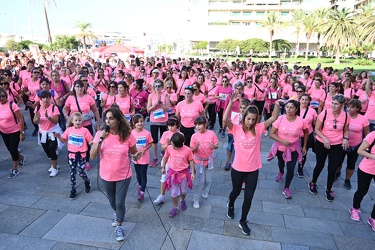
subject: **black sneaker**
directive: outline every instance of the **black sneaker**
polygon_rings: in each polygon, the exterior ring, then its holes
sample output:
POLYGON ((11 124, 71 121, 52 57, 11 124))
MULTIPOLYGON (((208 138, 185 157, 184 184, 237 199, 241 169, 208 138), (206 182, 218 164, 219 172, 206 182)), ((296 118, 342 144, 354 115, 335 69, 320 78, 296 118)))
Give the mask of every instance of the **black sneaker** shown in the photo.
POLYGON ((229 171, 231 167, 231 163, 230 162, 226 162, 226 164, 224 168, 226 171, 229 171))
POLYGON ((351 184, 350 180, 345 179, 344 184, 344 188, 348 190, 352 189, 351 188, 351 184))
POLYGON ((334 192, 332 191, 326 191, 326 200, 330 202, 332 202, 334 199, 334 192))
POLYGON ((75 200, 76 198, 76 190, 72 190, 70 193, 69 199, 71 200, 75 200))
POLYGON ((35 129, 32 134, 33 137, 36 137, 38 133, 38 129, 35 129))
POLYGON ((18 169, 14 170, 12 170, 8 178, 11 179, 15 178, 19 173, 18 169))
POLYGON ((234 207, 229 207, 229 204, 227 205, 228 207, 227 217, 231 219, 234 219, 234 207))
POLYGON ((334 181, 336 181, 340 178, 341 174, 341 172, 337 172, 336 174, 335 172, 335 176, 334 181))
POLYGON ((300 178, 303 178, 304 176, 303 168, 298 168, 297 172, 297 176, 300 178))
POLYGON ((85 192, 88 193, 90 192, 91 188, 91 183, 88 179, 86 182, 85 180, 85 192))
POLYGON ((240 221, 238 225, 240 225, 238 226, 242 229, 242 233, 245 235, 250 235, 250 231, 251 231, 246 222, 247 221, 242 222, 240 221))
POLYGON ((25 163, 26 156, 22 156, 21 154, 22 158, 19 160, 18 165, 19 167, 23 167, 25 163))
POLYGON ((315 194, 319 193, 317 192, 317 188, 316 184, 314 184, 310 182, 308 185, 310 193, 317 195, 315 194))

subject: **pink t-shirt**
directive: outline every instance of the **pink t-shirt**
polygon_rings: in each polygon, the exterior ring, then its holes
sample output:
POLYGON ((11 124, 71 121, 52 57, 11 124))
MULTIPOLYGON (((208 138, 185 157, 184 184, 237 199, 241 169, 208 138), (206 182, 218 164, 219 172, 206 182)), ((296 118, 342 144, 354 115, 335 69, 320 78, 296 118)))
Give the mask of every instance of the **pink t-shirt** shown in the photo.
MULTIPOLYGON (((359 167, 363 172, 373 175, 375 175, 375 160, 364 157, 362 161, 360 162, 359 167)), ((364 140, 370 144, 370 146, 375 139, 375 131, 373 131, 366 136, 364 140)), ((375 155, 375 146, 373 146, 370 153, 373 155, 375 155)))
MULTIPOLYGON (((292 144, 298 142, 303 135, 303 130, 307 128, 306 122, 300 117, 298 116, 297 115, 295 120, 291 122, 287 119, 286 115, 281 115, 277 120, 273 122, 272 126, 279 130, 277 132, 279 138, 289 141, 292 144)), ((279 146, 278 150, 283 151, 285 151, 286 147, 284 146, 279 146)))
POLYGON ((104 111, 105 111, 110 108, 113 103, 115 103, 115 96, 112 96, 106 93, 104 93, 102 97, 102 100, 105 100, 105 104, 106 103, 104 107, 104 111))
MULTIPOLYGON (((91 106, 95 104, 95 103, 94 99, 90 96, 86 94, 81 97, 77 97, 77 98, 79 105, 79 106, 82 112, 82 114, 88 114, 90 111, 91 110, 91 106)), ((67 98, 65 105, 66 106, 69 108, 71 112, 69 113, 73 114, 75 112, 79 112, 77 105, 77 103, 74 95, 72 95, 67 98)), ((82 124, 83 126, 87 126, 91 124, 91 121, 84 121, 82 124)))
MULTIPOLYGON (((151 143, 153 142, 153 140, 150 132, 144 129, 141 132, 137 132, 136 129, 133 129, 131 133, 135 137, 137 150, 141 150, 151 143)), ((137 162, 133 160, 133 163, 140 164, 149 164, 150 160, 149 150, 146 150, 143 155, 137 162)))
POLYGON ((304 119, 303 117, 306 111, 306 109, 300 109, 300 116, 306 123, 308 131, 309 134, 313 132, 313 122, 317 117, 317 112, 312 108, 308 108, 308 110, 304 119))
POLYGON ((351 98, 354 97, 355 93, 356 94, 354 89, 352 88, 346 88, 348 89, 344 89, 344 96, 349 99, 353 99, 351 98))
POLYGON ((176 105, 176 111, 180 113, 179 114, 181 118, 181 123, 185 128, 189 128, 194 127, 194 121, 201 113, 204 109, 202 104, 201 103, 197 101, 193 101, 193 102, 189 104, 185 100, 180 102, 176 105))
MULTIPOLYGON (((350 124, 351 120, 350 116, 345 113, 344 111, 341 111, 340 115, 336 118, 336 130, 334 127, 334 121, 335 119, 330 108, 329 110, 328 108, 326 118, 324 122, 324 126, 322 130, 321 131, 324 136, 329 140, 331 145, 337 145, 342 144, 343 139, 343 135, 345 123, 345 119, 346 115, 347 115, 347 119, 346 124, 350 124)), ((325 116, 326 111, 323 111, 319 114, 317 119, 323 122, 324 114, 325 116)), ((318 136, 316 136, 316 139, 321 142, 324 143, 322 139, 318 136)))
POLYGON ((325 95, 326 94, 325 92, 322 88, 318 89, 314 88, 311 88, 310 90, 309 88, 308 95, 309 93, 312 100, 311 99, 310 106, 313 108, 318 108, 319 106, 319 101, 323 98, 324 101, 325 95))
POLYGON ((216 89, 215 94, 220 97, 219 98, 218 100, 220 101, 220 108, 225 108, 225 101, 229 95, 233 92, 232 88, 229 86, 225 87, 221 86, 218 86, 216 89))
POLYGON ((368 96, 366 92, 367 91, 365 91, 361 89, 359 89, 356 93, 355 95, 358 96, 358 100, 361 101, 362 105, 361 112, 366 112, 368 107, 368 96))
MULTIPOLYGON (((131 133, 129 136, 122 144, 120 141, 120 137, 117 135, 113 135, 108 132, 108 136, 104 139, 100 148, 100 177, 106 181, 118 181, 126 179, 132 177, 132 170, 129 159, 129 152, 130 148, 136 145, 136 141, 135 137, 131 133)), ((102 131, 98 131, 96 134, 93 142, 98 144, 102 131)))
POLYGON ((201 93, 198 95, 193 95, 193 100, 198 101, 202 103, 202 105, 206 103, 207 101, 207 99, 205 95, 201 93))
POLYGON ((177 82, 177 91, 176 93, 181 95, 179 96, 183 96, 184 95, 184 91, 185 87, 190 86, 193 84, 189 79, 184 79, 186 80, 181 79, 177 79, 176 84, 177 82))
POLYGON ((362 136, 364 127, 369 126, 369 122, 365 117, 360 114, 357 114, 359 115, 355 118, 351 118, 351 121, 349 125, 349 146, 351 147, 359 145, 362 141, 363 137, 362 136))
MULTIPOLYGON (((56 125, 57 124, 52 123, 49 119, 45 117, 45 113, 49 114, 47 115, 53 117, 60 114, 58 107, 52 104, 51 103, 47 109, 46 110, 43 106, 45 105, 41 104, 40 105, 39 113, 40 113, 39 130, 41 133, 41 130, 48 131, 56 125)), ((34 108, 34 113, 37 113, 38 106, 34 108)))
POLYGON ((126 95, 125 97, 121 97, 118 93, 118 95, 116 95, 116 102, 120 109, 123 113, 128 121, 130 121, 130 109, 132 100, 131 99, 130 95, 126 95))
POLYGON ((375 120, 375 91, 373 91, 370 96, 369 99, 367 111, 366 110, 365 117, 369 120, 375 120))
POLYGON ((332 105, 332 97, 328 92, 325 96, 324 94, 320 99, 320 101, 324 103, 323 110, 322 108, 323 112, 325 110, 331 109, 332 105))
POLYGON ((188 168, 189 162, 193 159, 193 155, 192 150, 188 147, 184 145, 180 148, 174 149, 172 145, 169 145, 166 150, 164 157, 166 160, 169 156, 168 162, 168 166, 175 171, 180 171, 185 169, 188 168))
POLYGON ((241 125, 233 124, 233 127, 227 132, 233 134, 234 140, 234 146, 236 153, 232 166, 235 170, 243 172, 252 172, 258 169, 262 168, 262 164, 260 154, 261 139, 262 135, 266 130, 263 122, 255 125, 255 136, 253 136, 251 132, 244 132, 241 125))
POLYGON ((244 87, 244 92, 249 98, 250 99, 254 98, 254 97, 256 93, 256 88, 253 84, 251 88, 250 88, 247 86, 244 87))
MULTIPOLYGON (((206 132, 204 133, 197 132, 192 135, 190 145, 191 148, 196 146, 197 142, 201 143, 200 144, 198 148, 194 153, 197 157, 202 158, 209 158, 214 151, 213 147, 212 149, 210 143, 216 144, 218 143, 218 139, 215 133, 211 130, 206 130, 206 132)), ((194 158, 195 163, 199 163, 200 161, 194 158)))
MULTIPOLYGON (((167 139, 169 139, 169 141, 174 133, 168 130, 164 132, 163 133, 160 139, 159 143, 162 145, 166 145, 167 143, 167 139)), ((175 132, 178 133, 182 134, 181 132, 177 131, 175 132)))
POLYGON ((213 87, 212 86, 208 88, 208 96, 207 96, 209 104, 213 104, 216 103, 217 99, 215 98, 217 86, 213 87))
MULTIPOLYGON (((168 115, 167 112, 162 109, 160 105, 158 105, 155 109, 150 112, 150 122, 166 123, 168 119, 168 115)), ((151 97, 151 105, 153 106, 157 104, 159 99, 157 94, 155 93, 151 93, 149 97, 150 99, 151 97)), ((161 93, 161 99, 160 99, 163 104, 163 106, 166 102, 166 96, 165 98, 166 93, 165 91, 161 93)))
MULTIPOLYGON (((20 125, 18 121, 17 124, 14 116, 13 113, 10 108, 10 101, 8 101, 4 104, 0 104, 0 132, 5 134, 9 134, 14 133, 18 131, 20 131, 20 125)), ((17 104, 13 102, 12 104, 12 108, 14 112, 18 111, 20 109, 17 104)))
POLYGON ((67 147, 69 152, 73 152, 73 153, 69 153, 69 158, 75 158, 75 154, 72 154, 75 153, 80 152, 83 159, 86 155, 86 151, 88 150, 88 142, 92 141, 93 137, 89 131, 89 130, 83 127, 78 128, 72 127, 68 127, 65 131, 61 136, 63 138, 68 141, 67 142, 67 147))
POLYGON ((141 113, 147 113, 146 109, 149 93, 143 90, 142 90, 139 92, 138 93, 135 89, 131 89, 130 92, 130 96, 132 97, 133 101, 134 107, 137 113, 141 108, 144 108, 145 111, 141 113))
POLYGON ((264 82, 260 83, 262 84, 257 84, 255 83, 253 84, 256 89, 256 97, 257 95, 256 99, 257 101, 261 101, 265 100, 265 94, 266 86, 264 82), (258 88, 256 87, 257 85, 258 87, 258 88))
POLYGON ((30 91, 29 100, 33 102, 34 100, 35 102, 35 97, 37 94, 40 88, 39 79, 37 81, 33 82, 32 79, 28 79, 27 81, 23 82, 24 87, 25 87, 30 91))

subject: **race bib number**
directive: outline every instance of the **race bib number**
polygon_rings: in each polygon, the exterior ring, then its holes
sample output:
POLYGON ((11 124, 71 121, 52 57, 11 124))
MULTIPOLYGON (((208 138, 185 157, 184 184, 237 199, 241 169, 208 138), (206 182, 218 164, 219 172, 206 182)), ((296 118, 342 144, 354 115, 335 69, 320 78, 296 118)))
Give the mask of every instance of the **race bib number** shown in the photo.
POLYGON ((155 119, 161 119, 165 117, 165 114, 164 110, 160 109, 157 110, 156 109, 153 113, 155 119))
POLYGON ((131 121, 131 117, 130 114, 125 114, 125 116, 126 120, 130 122, 131 121))
POLYGON ((85 138, 81 135, 70 134, 68 141, 69 144, 77 146, 83 146, 84 139, 85 138))
POLYGON ((225 101, 228 95, 228 94, 219 93, 221 94, 219 96, 221 97, 218 99, 225 101))
POLYGON ((144 136, 139 136, 141 137, 137 137, 136 147, 138 148, 142 148, 146 146, 146 137, 144 136))
POLYGON ((272 99, 277 99, 277 92, 270 92, 269 94, 269 98, 272 99))
POLYGON ((319 106, 319 102, 315 101, 311 101, 310 106, 314 108, 318 108, 319 106))

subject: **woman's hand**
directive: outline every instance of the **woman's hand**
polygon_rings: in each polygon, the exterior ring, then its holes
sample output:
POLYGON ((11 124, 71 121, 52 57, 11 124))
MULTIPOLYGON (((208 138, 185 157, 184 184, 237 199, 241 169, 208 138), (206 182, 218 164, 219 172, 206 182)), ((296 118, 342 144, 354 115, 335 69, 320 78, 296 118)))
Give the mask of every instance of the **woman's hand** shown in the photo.
POLYGON ((330 149, 330 143, 328 139, 326 139, 322 142, 324 142, 324 146, 326 149, 330 149))
POLYGON ((343 149, 346 150, 349 148, 349 141, 347 139, 343 139, 342 146, 343 149))
POLYGON ((303 147, 302 150, 302 154, 305 156, 307 152, 307 151, 306 147, 303 147))
POLYGON ((20 141, 24 141, 25 139, 25 134, 24 133, 20 133, 20 141))
POLYGON ((195 179, 195 175, 193 171, 191 173, 191 180, 193 181, 195 179))
POLYGON ((164 175, 165 173, 166 175, 166 172, 165 167, 162 167, 161 173, 164 175))
POLYGON ((290 142, 286 140, 281 140, 281 143, 285 146, 289 146, 290 144, 290 142))

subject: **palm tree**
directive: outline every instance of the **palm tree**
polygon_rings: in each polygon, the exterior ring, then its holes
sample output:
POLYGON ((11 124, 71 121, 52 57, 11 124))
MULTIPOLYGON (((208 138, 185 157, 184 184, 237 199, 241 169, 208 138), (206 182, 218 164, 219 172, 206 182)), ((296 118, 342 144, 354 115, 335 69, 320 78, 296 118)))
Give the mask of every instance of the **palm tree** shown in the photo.
POLYGON ((80 38, 81 38, 83 46, 84 52, 88 52, 87 51, 86 39, 90 39, 94 38, 95 39, 96 37, 93 32, 88 29, 92 27, 92 24, 88 22, 81 22, 77 21, 76 24, 76 29, 77 27, 80 31, 81 32, 76 35, 80 38))
POLYGON ((358 35, 356 19, 355 13, 347 8, 342 8, 344 9, 330 10, 328 17, 328 21, 323 27, 323 33, 325 44, 326 46, 331 47, 336 50, 336 54, 335 63, 339 64, 340 62, 341 48, 352 45, 357 41, 358 35))
POLYGON ((362 40, 367 43, 373 43, 375 40, 375 28, 374 30, 375 24, 375 18, 374 14, 375 12, 375 8, 370 4, 366 4, 368 5, 362 5, 358 8, 357 13, 358 22, 359 26, 361 29, 361 40, 362 40))
POLYGON ((296 40, 296 51, 295 58, 297 58, 299 53, 299 38, 301 34, 303 27, 303 19, 305 15, 303 11, 299 9, 293 12, 289 24, 295 28, 296 40))
MULTIPOLYGON (((49 21, 47 13, 46 6, 50 7, 51 3, 50 5, 50 0, 40 0, 41 4, 42 2, 44 12, 45 20, 47 28, 48 36, 48 43, 52 44, 52 38, 50 30, 49 21)), ((55 0, 52 0, 55 5, 56 7, 56 4, 55 0)), ((34 1, 35 3, 35 0, 31 0, 29 1, 34 1)))
POLYGON ((317 51, 318 59, 320 59, 321 54, 320 52, 321 48, 320 43, 322 31, 322 25, 326 22, 329 9, 324 8, 320 8, 318 9, 317 9, 313 12, 316 18, 317 22, 316 21, 317 35, 317 51))
POLYGON ((308 59, 308 56, 310 39, 312 35, 317 29, 316 25, 317 19, 313 12, 308 14, 309 15, 304 16, 303 20, 303 24, 304 30, 306 37, 307 41, 306 46, 305 61, 309 60, 308 59))
POLYGON ((282 19, 281 21, 280 16, 275 12, 273 11, 268 13, 265 20, 261 21, 262 28, 267 28, 269 32, 270 37, 269 52, 269 59, 271 59, 272 45, 273 36, 275 32, 275 31, 280 30, 283 24, 282 19))

